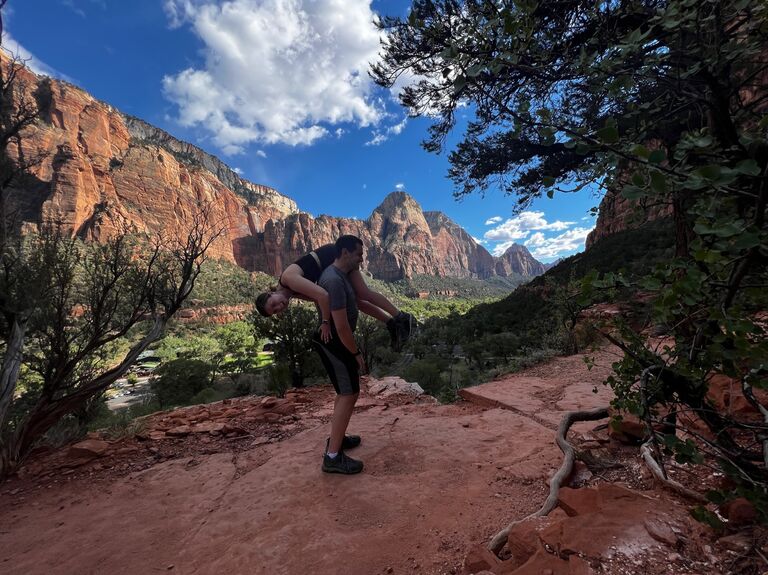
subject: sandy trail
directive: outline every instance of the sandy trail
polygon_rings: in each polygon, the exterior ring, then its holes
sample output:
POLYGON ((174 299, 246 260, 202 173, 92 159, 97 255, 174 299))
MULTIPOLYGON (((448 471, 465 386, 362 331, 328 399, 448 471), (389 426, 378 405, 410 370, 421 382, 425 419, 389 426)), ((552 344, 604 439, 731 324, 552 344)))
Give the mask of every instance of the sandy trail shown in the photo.
POLYGON ((249 449, 174 459, 122 477, 88 483, 85 479, 64 484, 28 486, 9 496, 7 488, 0 502, 0 571, 6 574, 148 574, 162 571, 183 574, 302 574, 457 573, 470 547, 484 542, 503 525, 538 508, 547 491, 546 480, 561 460, 553 441, 553 426, 562 410, 600 406, 606 399, 591 392, 614 357, 602 352, 598 368, 589 372, 579 356, 557 359, 546 369, 536 369, 473 389, 486 395, 488 407, 465 403, 444 406, 423 404, 392 406, 381 403, 356 411, 349 430, 364 437, 362 446, 350 453, 366 462, 363 474, 349 477, 320 473, 320 459, 329 427, 322 423, 283 441, 249 449))

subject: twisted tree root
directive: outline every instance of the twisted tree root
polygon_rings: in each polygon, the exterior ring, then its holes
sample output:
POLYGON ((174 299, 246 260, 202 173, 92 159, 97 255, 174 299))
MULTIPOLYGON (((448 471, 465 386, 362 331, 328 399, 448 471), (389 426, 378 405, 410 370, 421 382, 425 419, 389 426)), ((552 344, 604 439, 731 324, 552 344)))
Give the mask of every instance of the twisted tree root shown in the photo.
POLYGON ((676 493, 685 497, 701 503, 707 503, 707 499, 699 493, 687 488, 675 480, 666 477, 657 461, 654 459, 651 446, 652 439, 642 444, 641 449, 641 453, 646 464, 651 471, 655 479, 663 485, 676 493))
POLYGON ((531 518, 545 516, 554 509, 558 502, 558 495, 562 482, 572 473, 575 457, 575 452, 572 446, 567 442, 566 437, 568 431, 574 422, 581 421, 592 421, 608 417, 608 407, 585 411, 575 411, 566 413, 559 424, 556 436, 556 441, 558 446, 564 454, 564 460, 560 467, 550 480, 550 491, 549 495, 540 509, 524 518, 512 522, 496 534, 489 543, 488 548, 497 556, 504 546, 511 530, 514 526, 531 518))

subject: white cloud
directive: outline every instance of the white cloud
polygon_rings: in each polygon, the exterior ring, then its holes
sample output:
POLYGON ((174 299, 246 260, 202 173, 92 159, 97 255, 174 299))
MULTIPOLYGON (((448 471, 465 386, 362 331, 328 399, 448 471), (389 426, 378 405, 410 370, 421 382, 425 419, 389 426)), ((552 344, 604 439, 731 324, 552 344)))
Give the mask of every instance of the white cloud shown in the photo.
POLYGON ((379 33, 373 25, 374 16, 368 0, 261 0, 165 0, 165 10, 172 27, 189 25, 204 44, 205 63, 201 69, 189 68, 163 80, 164 93, 179 107, 178 121, 185 126, 201 125, 212 134, 214 143, 227 153, 238 153, 250 142, 307 145, 325 136, 338 124, 349 123, 364 127, 377 124, 383 116, 383 103, 371 99, 373 84, 367 73, 369 64, 376 59, 379 48, 379 33))
POLYGON ((497 257, 503 255, 509 247, 515 243, 515 242, 511 240, 496 245, 492 250, 491 253, 494 257, 497 257))
POLYGON ((583 247, 586 237, 595 228, 587 228, 577 227, 555 237, 546 238, 543 233, 539 232, 534 233, 524 244, 535 258, 543 260, 549 259, 552 260, 575 251, 583 247))
POLYGON ((14 39, 6 29, 3 33, 1 49, 12 56, 17 58, 36 74, 62 79, 71 83, 76 84, 75 80, 49 66, 37 58, 14 39))
POLYGON ((235 167, 231 169, 237 174, 241 176, 242 176, 244 172, 243 171, 242 169, 238 167, 235 167))
POLYGON ((485 232, 484 238, 493 241, 511 242, 522 239, 527 238, 531 231, 543 230, 554 231, 563 231, 575 223, 571 222, 556 221, 551 223, 546 220, 544 212, 526 211, 513 218, 508 219, 496 227, 485 232))
POLYGON ((403 183, 396 183, 394 187, 395 187, 395 190, 400 191, 406 190, 405 189, 405 184, 403 183))
POLYGON ((255 153, 258 157, 265 158, 267 158, 267 155, 265 151, 261 150, 257 150, 255 153))
POLYGON ((373 138, 364 144, 367 146, 373 146, 378 145, 388 140, 391 135, 397 135, 401 133, 406 126, 408 118, 406 117, 399 123, 389 127, 384 130, 373 130, 373 138))
POLYGON ((68 8, 81 17, 85 18, 86 16, 85 12, 80 8, 75 5, 73 0, 61 0, 61 4, 68 8))
POLYGON ((374 137, 370 140, 365 143, 364 146, 375 146, 379 145, 384 142, 388 139, 386 135, 379 133, 374 133, 374 137))
POLYGON ((485 242, 484 240, 477 238, 473 236, 470 236, 474 242, 480 245, 484 244, 485 242))
POLYGON ((334 133, 337 138, 338 139, 342 137, 346 132, 345 130, 341 128, 337 128, 334 133))
POLYGON ((486 220, 485 225, 492 225, 502 221, 503 218, 500 216, 495 216, 486 220))

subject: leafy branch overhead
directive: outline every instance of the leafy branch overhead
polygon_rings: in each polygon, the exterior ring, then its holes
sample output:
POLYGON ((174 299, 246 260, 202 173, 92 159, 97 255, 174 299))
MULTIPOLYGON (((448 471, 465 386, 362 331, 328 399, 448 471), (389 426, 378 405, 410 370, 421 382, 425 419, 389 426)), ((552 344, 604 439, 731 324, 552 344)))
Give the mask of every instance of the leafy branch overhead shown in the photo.
POLYGON ((689 152, 675 149, 683 138, 697 146, 723 145, 728 168, 752 172, 757 164, 743 162, 755 158, 737 132, 746 123, 759 123, 768 94, 754 95, 764 78, 765 55, 759 47, 764 38, 765 5, 755 1, 727 2, 699 1, 567 2, 416 0, 407 19, 383 18, 379 25, 386 33, 381 62, 372 68, 373 78, 387 88, 405 82, 399 98, 412 114, 434 118, 425 147, 434 152, 442 151, 448 134, 456 127, 459 110, 472 116, 450 158, 450 173, 458 196, 499 184, 505 191, 516 194, 521 207, 556 185, 570 189, 577 183, 609 184, 625 172, 626 165, 641 166, 656 191, 665 188, 667 178, 686 179, 689 170, 680 169, 679 160, 688 161, 689 152))

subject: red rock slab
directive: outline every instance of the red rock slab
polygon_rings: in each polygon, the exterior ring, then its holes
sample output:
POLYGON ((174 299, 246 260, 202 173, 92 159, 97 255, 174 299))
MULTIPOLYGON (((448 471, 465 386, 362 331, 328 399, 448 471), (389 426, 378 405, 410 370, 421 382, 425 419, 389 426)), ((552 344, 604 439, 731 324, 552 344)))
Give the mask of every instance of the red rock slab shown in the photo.
POLYGON ((365 462, 364 473, 353 477, 323 474, 319 466, 329 427, 327 423, 287 439, 238 454, 197 455, 193 466, 180 459, 116 480, 83 496, 83 484, 66 491, 41 490, 36 506, 12 507, 0 500, 0 517, 14 516, 12 530, 0 529, 0 564, 3 572, 30 575, 58 573, 108 573, 112 575, 131 575, 164 571, 194 575, 225 573, 257 575, 361 575, 385 573, 388 566, 396 574, 445 572, 444 565, 459 565, 471 546, 487 541, 489 531, 505 524, 511 517, 528 515, 540 505, 543 491, 540 482, 513 484, 498 480, 501 467, 527 463, 518 457, 537 445, 536 453, 547 453, 554 462, 560 457, 548 430, 510 411, 495 409, 482 412, 468 406, 462 415, 455 406, 394 406, 385 411, 367 410, 353 414, 348 432, 362 435, 363 443, 353 454, 365 462))
POLYGON ((503 379, 472 387, 459 390, 459 394, 462 398, 475 404, 490 407, 501 407, 529 414, 534 414, 542 410, 545 404, 542 400, 535 397, 534 392, 543 392, 551 389, 551 383, 538 377, 512 376, 503 379))
POLYGON ((589 410, 606 406, 614 397, 613 391, 607 386, 600 384, 595 385, 593 378, 583 377, 576 381, 572 381, 565 387, 562 399, 556 403, 557 408, 564 411, 585 410, 589 410))
POLYGON ((678 522, 673 509, 660 508, 658 499, 612 484, 602 484, 597 487, 580 489, 561 488, 559 496, 559 505, 570 516, 540 532, 542 541, 562 556, 577 554, 594 558, 609 557, 615 553, 621 553, 629 557, 639 554, 662 543, 669 544, 675 541, 672 526, 678 522))

